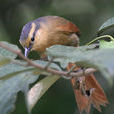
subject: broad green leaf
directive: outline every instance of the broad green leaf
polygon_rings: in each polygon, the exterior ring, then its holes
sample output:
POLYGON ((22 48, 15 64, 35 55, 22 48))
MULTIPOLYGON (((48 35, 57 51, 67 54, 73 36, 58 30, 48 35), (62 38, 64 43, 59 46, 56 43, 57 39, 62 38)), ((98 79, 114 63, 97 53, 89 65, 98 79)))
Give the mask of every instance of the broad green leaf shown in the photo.
MULTIPOLYGON (((4 57, 13 59, 17 57, 17 54, 15 54, 7 50, 0 47, 0 55, 4 56, 4 57)), ((16 45, 11 44, 7 42, 2 41, 1 43, 8 46, 8 47, 16 50, 20 50, 19 49, 16 45)))
POLYGON ((108 42, 104 40, 100 40, 99 43, 99 48, 114 48, 114 41, 112 41, 108 42))
POLYGON ((28 105, 29 112, 30 112, 39 99, 40 99, 49 88, 60 78, 60 76, 56 76, 52 75, 53 76, 48 76, 37 83, 32 87, 28 93, 27 97, 28 105))
MULTIPOLYGON (((17 54, 15 54, 1 47, 0 48, 0 66, 10 63, 12 59, 16 58, 17 56, 17 54)), ((11 44, 7 42, 1 41, 1 43, 9 47, 10 48, 17 50, 19 50, 19 48, 15 45, 11 44)))
POLYGON ((7 114, 13 111, 14 109, 14 104, 16 100, 17 92, 21 91, 26 92, 27 92, 28 88, 30 83, 32 83, 38 79, 38 74, 35 74, 33 69, 31 68, 24 68, 24 67, 13 64, 7 64, 9 65, 5 65, 5 66, 0 68, 0 94, 1 92, 0 97, 0 114, 7 114))
POLYGON ((54 61, 59 62, 60 62, 60 63, 62 67, 66 67, 69 62, 72 62, 85 67, 92 67, 97 69, 100 70, 100 71, 103 75, 110 83, 111 85, 112 83, 112 77, 114 77, 114 50, 113 48, 107 49, 94 49, 93 51, 93 46, 83 46, 76 48, 77 47, 73 47, 57 45, 55 46, 53 46, 47 49, 47 53, 48 55, 53 57, 55 58, 54 61))
POLYGON ((98 33, 99 37, 101 35, 105 35, 103 34, 107 35, 105 34, 109 35, 107 34, 114 36, 114 17, 113 17, 109 19, 99 28, 98 33))
POLYGON ((6 64, 10 63, 11 59, 10 61, 10 58, 5 58, 4 56, 0 55, 0 67, 6 64))
MULTIPOLYGON (((12 63, 5 65, 1 67, 0 68, 0 94, 1 92, 0 99, 0 114, 6 114, 12 112, 15 106, 16 97, 18 92, 21 91, 23 91, 26 95, 29 87, 29 84, 34 82, 39 78, 37 77, 41 74, 51 74, 49 73, 43 72, 43 70, 40 70, 32 67, 22 66, 21 65, 21 64, 25 65, 27 63, 23 61, 16 61, 15 59, 16 64, 12 63)), ((46 66, 48 62, 38 61, 34 61, 37 65, 37 63, 43 66, 46 66)), ((54 64, 54 63, 50 65, 50 67, 56 69, 60 70, 59 66, 55 65, 57 64, 54 64)), ((47 83, 45 83, 45 87, 46 85, 49 89, 49 84, 47 83)), ((53 77, 50 77, 50 79, 54 80, 53 77)), ((44 92, 44 94, 46 90, 45 88, 44 92)))

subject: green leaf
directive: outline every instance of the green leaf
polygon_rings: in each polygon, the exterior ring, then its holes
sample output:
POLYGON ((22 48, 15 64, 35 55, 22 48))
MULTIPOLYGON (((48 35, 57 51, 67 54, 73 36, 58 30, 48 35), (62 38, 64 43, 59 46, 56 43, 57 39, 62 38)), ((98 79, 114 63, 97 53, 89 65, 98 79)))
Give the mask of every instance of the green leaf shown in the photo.
MULTIPOLYGON (((26 65, 27 63, 22 60, 20 61, 14 59, 18 56, 17 55, 5 49, 0 47, 0 83, 0 94, 1 92, 0 99, 0 114, 6 114, 12 112, 15 106, 14 106, 16 99, 17 94, 19 91, 23 91, 24 92, 26 97, 25 99, 27 100, 27 93, 29 88, 29 84, 30 84, 36 81, 38 78, 40 74, 48 75, 52 74, 43 70, 34 68, 35 67, 27 67, 26 65)), ((35 89, 35 90, 38 89, 42 91, 36 92, 38 91, 34 92, 34 96, 36 96, 31 100, 30 101, 31 96, 31 92, 28 93, 30 93, 28 99, 28 101, 26 101, 28 110, 28 112, 30 112, 32 108, 33 108, 35 104, 40 98, 48 89, 53 83, 57 81, 60 77, 56 76, 51 76, 45 78, 36 84, 41 84, 40 85, 38 88, 36 88, 36 85, 31 89, 32 90, 33 88, 33 91, 35 86, 35 89)), ((2 44, 6 45, 9 47, 18 51, 19 50, 17 46, 10 44, 6 42, 2 42, 2 44)), ((38 64, 44 67, 48 64, 48 62, 40 61, 32 61, 36 64, 38 64)), ((53 63, 48 67, 59 70, 61 70, 59 66, 53 63)))
POLYGON ((114 40, 109 42, 108 42, 104 40, 100 40, 99 43, 99 48, 114 48, 114 40))
POLYGON ((27 66, 27 68, 13 64, 10 64, 6 65, 0 68, 0 91, 1 95, 0 96, 0 114, 7 114, 13 111, 14 107, 14 104, 16 100, 17 92, 21 91, 26 92, 27 92, 28 88, 30 83, 32 83, 38 79, 38 74, 35 74, 33 69, 32 68, 28 68, 27 66))
POLYGON ((98 69, 103 75, 110 83, 111 85, 112 83, 112 77, 114 77, 114 50, 113 48, 107 49, 94 49, 93 51, 93 47, 95 46, 81 46, 77 48, 75 47, 64 46, 60 45, 55 45, 57 46, 53 46, 47 49, 47 54, 50 56, 55 58, 54 61, 59 62, 60 62, 61 66, 65 68, 68 64, 70 62, 77 63, 75 64, 80 65, 86 67, 92 67, 98 69))
MULTIPOLYGON (((5 65, 1 67, 0 68, 0 94, 1 92, 0 99, 0 114, 5 114, 9 113, 13 111, 16 99, 17 93, 17 92, 22 91, 25 93, 25 97, 26 96, 29 86, 29 84, 35 82, 38 78, 40 74, 44 74, 49 75, 50 73, 45 72, 42 70, 31 67, 23 66, 20 65, 24 65, 27 63, 23 61, 16 61, 15 59, 16 64, 12 63, 5 65)), ((55 79, 52 75, 52 77, 50 77, 50 86, 49 85, 48 80, 43 82, 43 83, 47 88, 48 89, 51 85, 53 82, 54 84, 54 78, 56 82, 56 77, 55 79), (52 79, 53 81, 51 81, 52 79)), ((37 63, 43 66, 46 66, 48 62, 40 61, 32 61, 35 62, 37 65, 37 63)), ((60 70, 59 66, 53 63, 49 66, 52 68, 60 70)), ((43 91, 40 96, 41 96, 46 92, 46 88, 43 91)), ((28 109, 30 110, 29 107, 28 109)), ((40 82, 42 82, 41 80, 40 82)))
POLYGON ((112 35, 114 38, 114 17, 113 17, 109 19, 99 28, 98 32, 98 36, 105 35, 112 35))
POLYGON ((39 102, 39 100, 50 87, 60 78, 60 76, 56 76, 52 75, 53 76, 48 76, 37 83, 32 87, 28 93, 27 97, 28 96, 27 98, 28 104, 29 113, 31 111, 34 106, 37 102, 38 100, 39 102))
MULTIPOLYGON (((0 48, 0 66, 2 66, 11 62, 11 60, 15 59, 17 56, 17 54, 15 54, 1 47, 0 48)), ((2 41, 1 43, 8 46, 8 47, 16 50, 20 50, 19 49, 16 45, 11 44, 7 42, 2 41)))
MULTIPOLYGON (((17 54, 15 54, 7 50, 0 47, 0 55, 4 56, 5 58, 9 58, 13 59, 17 57, 17 54)), ((11 44, 7 42, 2 41, 1 43, 8 46, 8 47, 16 50, 20 50, 19 49, 16 45, 11 44)))
POLYGON ((11 60, 8 58, 6 58, 1 55, 0 56, 0 67, 6 64, 10 63, 11 60))

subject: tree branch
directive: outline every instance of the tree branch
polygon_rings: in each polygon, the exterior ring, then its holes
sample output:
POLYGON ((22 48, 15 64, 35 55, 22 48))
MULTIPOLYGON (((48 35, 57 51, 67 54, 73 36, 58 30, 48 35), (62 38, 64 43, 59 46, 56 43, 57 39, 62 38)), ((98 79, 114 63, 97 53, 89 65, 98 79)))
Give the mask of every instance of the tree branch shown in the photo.
MULTIPOLYGON (((1 47, 11 52, 16 54, 21 58, 26 61, 29 66, 32 66, 39 69, 46 71, 55 75, 63 76, 70 77, 79 77, 84 75, 82 74, 87 75, 88 75, 92 73, 98 71, 96 69, 92 68, 85 69, 84 73, 83 70, 82 70, 75 72, 70 72, 70 73, 65 71, 61 71, 55 70, 53 69, 46 66, 47 67, 44 67, 38 64, 36 64, 29 59, 25 57, 22 53, 20 49, 19 50, 15 50, 11 48, 10 48, 6 45, 4 45, 4 44, 0 42, 0 47, 1 47)), ((48 66, 51 64, 49 62, 48 66)))

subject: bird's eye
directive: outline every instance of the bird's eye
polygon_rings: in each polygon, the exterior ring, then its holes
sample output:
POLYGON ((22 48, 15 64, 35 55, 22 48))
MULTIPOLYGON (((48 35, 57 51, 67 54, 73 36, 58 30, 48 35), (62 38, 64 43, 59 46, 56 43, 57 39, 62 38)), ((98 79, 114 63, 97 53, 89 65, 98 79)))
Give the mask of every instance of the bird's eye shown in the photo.
POLYGON ((32 36, 31 41, 34 41, 34 37, 33 38, 32 36))

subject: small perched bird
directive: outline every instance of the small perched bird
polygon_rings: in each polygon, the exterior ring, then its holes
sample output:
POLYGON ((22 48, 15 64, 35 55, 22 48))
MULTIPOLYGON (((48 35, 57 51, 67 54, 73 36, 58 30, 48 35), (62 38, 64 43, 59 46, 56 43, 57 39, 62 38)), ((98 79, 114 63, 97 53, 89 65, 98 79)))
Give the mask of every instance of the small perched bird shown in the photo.
MULTIPOLYGON (((33 50, 34 50, 40 53, 40 54, 42 58, 45 54, 44 53, 46 49, 47 48, 53 45, 60 45, 73 46, 77 47, 79 44, 79 39, 80 31, 76 25, 69 21, 61 17, 57 16, 44 16, 30 22, 29 22, 25 25, 24 26, 21 33, 20 40, 19 40, 21 44, 25 49, 25 55, 27 58, 28 53, 33 50)), ((73 88, 77 103, 80 113, 84 111, 88 113, 89 114, 91 106, 91 103, 97 110, 101 111, 100 106, 101 105, 105 106, 108 102, 108 101, 105 94, 103 90, 95 78, 96 77, 92 74, 88 76, 78 77, 79 78, 74 77, 71 79, 71 83, 73 88)), ((75 64, 69 63, 69 64, 67 70, 71 70, 69 69, 75 64)), ((76 69, 78 69, 77 67, 76 69)))
POLYGON ((44 16, 46 17, 41 17, 35 20, 28 23, 23 27, 21 35, 19 40, 21 44, 25 49, 25 56, 27 56, 30 51, 33 50, 38 51, 41 55, 45 52, 46 48, 47 48, 51 46, 56 44, 65 45, 78 46, 79 41, 78 37, 79 33, 79 29, 72 23, 69 21, 64 19, 64 18, 56 16, 44 16))

